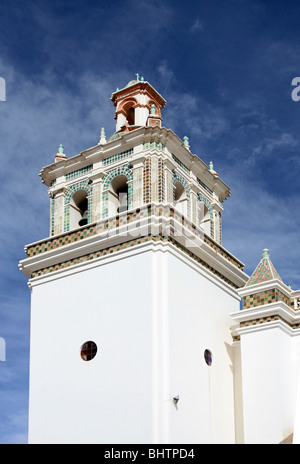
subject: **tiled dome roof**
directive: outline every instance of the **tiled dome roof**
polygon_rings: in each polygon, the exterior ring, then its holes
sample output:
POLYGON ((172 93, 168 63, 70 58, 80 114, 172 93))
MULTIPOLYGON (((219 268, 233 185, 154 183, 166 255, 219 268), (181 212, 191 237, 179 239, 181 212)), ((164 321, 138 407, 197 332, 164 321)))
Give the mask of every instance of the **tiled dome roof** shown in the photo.
POLYGON ((282 280, 271 261, 269 252, 268 248, 263 250, 262 258, 248 281, 245 286, 250 286, 262 282, 270 280, 277 279, 282 280))

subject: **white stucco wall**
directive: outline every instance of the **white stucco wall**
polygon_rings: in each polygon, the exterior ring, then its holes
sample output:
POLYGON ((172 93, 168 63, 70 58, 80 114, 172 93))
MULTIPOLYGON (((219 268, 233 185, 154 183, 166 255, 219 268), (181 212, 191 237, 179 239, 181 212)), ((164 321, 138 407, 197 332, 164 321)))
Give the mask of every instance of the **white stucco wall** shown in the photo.
POLYGON ((80 272, 34 287, 32 293, 30 382, 30 413, 29 436, 30 442, 79 443, 93 442, 110 443, 113 437, 115 443, 132 442, 133 435, 136 443, 142 443, 151 438, 151 397, 151 322, 151 255, 143 254, 80 272), (92 361, 86 362, 80 358, 80 346, 90 339, 98 345, 98 353, 92 361))
POLYGON ((279 443, 293 431, 294 422, 295 394, 295 366, 292 345, 292 337, 280 327, 273 326, 250 331, 241 336, 242 377, 243 395, 244 435, 246 444, 274 444, 279 443))
POLYGON ((294 426, 293 433, 294 431, 293 442, 295 444, 300 444, 300 334, 297 336, 292 338, 293 360, 293 380, 291 392, 291 401, 293 401, 294 422, 294 426))
POLYGON ((74 267, 57 274, 50 275, 32 282, 29 439, 33 443, 234 443, 234 423, 232 357, 229 314, 238 309, 239 302, 233 291, 202 269, 189 258, 169 247, 149 244, 136 251, 130 250, 78 267, 74 267), (80 358, 80 346, 90 339, 98 345, 98 353, 92 361, 86 362, 80 358), (206 347, 213 352, 213 365, 209 368, 203 359, 206 347), (180 395, 178 407, 173 406, 172 397, 180 395))
POLYGON ((170 361, 170 392, 172 396, 179 395, 180 399, 177 410, 173 407, 170 422, 170 443, 235 443, 234 411, 233 372, 232 365, 233 361, 232 342, 230 327, 232 323, 229 315, 232 308, 238 309, 240 303, 226 287, 201 275, 192 267, 169 254, 169 277, 170 361), (205 349, 212 351, 213 361, 211 367, 206 364, 204 358, 205 349))

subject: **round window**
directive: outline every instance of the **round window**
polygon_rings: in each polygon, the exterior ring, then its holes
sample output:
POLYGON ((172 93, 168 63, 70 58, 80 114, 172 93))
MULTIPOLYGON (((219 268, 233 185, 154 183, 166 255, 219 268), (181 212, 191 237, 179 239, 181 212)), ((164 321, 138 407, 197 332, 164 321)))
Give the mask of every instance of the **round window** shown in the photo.
POLYGON ((210 366, 212 365, 212 352, 210 350, 206 349, 204 352, 204 358, 207 365, 210 366))
POLYGON ((92 341, 88 341, 84 343, 81 348, 81 358, 85 361, 89 361, 93 359, 96 355, 97 351, 97 345, 92 341))

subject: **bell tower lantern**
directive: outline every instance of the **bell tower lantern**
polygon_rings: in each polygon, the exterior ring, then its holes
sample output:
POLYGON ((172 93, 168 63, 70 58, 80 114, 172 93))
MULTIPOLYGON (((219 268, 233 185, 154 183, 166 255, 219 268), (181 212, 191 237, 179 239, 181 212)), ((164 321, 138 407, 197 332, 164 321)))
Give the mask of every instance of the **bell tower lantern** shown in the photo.
POLYGON ((162 118, 161 117, 161 110, 165 107, 166 101, 142 76, 140 79, 139 74, 136 74, 136 80, 132 80, 122 89, 118 89, 112 94, 111 99, 115 106, 116 132, 127 132, 145 126, 157 126, 161 127, 162 118))

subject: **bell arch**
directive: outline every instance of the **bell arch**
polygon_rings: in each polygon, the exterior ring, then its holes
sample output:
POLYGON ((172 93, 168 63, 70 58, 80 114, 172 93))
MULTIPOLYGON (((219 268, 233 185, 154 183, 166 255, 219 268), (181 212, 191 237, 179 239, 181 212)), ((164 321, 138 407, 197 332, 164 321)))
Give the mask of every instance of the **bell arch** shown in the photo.
POLYGON ((126 123, 130 126, 135 125, 135 110, 138 104, 135 98, 131 97, 126 99, 119 105, 117 113, 119 115, 123 115, 124 122, 126 125, 126 123))
POLYGON ((173 187, 173 202, 177 210, 186 217, 190 218, 190 187, 188 182, 178 171, 174 170, 173 173, 173 181, 172 179, 173 187))
POLYGON ((65 195, 64 218, 64 230, 65 232, 87 224, 92 221, 92 209, 91 205, 92 197, 92 186, 87 179, 72 185, 66 190, 65 195))
POLYGON ((102 205, 102 217, 105 218, 111 215, 115 215, 124 211, 131 209, 133 205, 133 185, 132 187, 133 177, 132 170, 129 165, 123 165, 108 172, 104 178, 103 182, 102 205))

